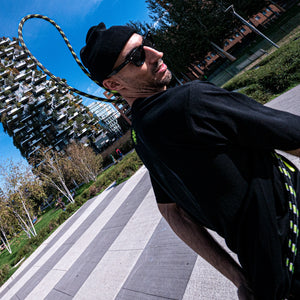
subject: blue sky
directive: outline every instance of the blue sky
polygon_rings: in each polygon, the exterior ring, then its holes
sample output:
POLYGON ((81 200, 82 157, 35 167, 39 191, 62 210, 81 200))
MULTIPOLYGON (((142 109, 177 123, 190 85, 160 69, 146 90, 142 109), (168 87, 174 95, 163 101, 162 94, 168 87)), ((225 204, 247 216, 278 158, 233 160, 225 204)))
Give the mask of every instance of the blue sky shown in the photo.
MULTIPOLYGON (((29 14, 40 14, 45 15, 54 20, 62 29, 65 33, 79 58, 80 49, 84 46, 86 33, 91 26, 104 22, 107 27, 115 25, 123 25, 130 21, 150 22, 146 5, 144 0, 46 0, 0 0, 0 36, 12 38, 17 36, 18 24, 23 17, 29 14)), ((69 85, 73 86, 81 90, 95 95, 102 96, 103 91, 86 76, 77 65, 57 30, 49 23, 40 19, 30 19, 25 24, 23 28, 23 35, 25 43, 34 56, 51 72, 56 76, 67 79, 69 85)), ((3 132, 2 124, 0 122, 0 161, 7 158, 11 158, 18 161, 21 158, 19 150, 15 148, 10 137, 3 132)), ((84 103, 89 104, 93 100, 85 100, 84 103)))

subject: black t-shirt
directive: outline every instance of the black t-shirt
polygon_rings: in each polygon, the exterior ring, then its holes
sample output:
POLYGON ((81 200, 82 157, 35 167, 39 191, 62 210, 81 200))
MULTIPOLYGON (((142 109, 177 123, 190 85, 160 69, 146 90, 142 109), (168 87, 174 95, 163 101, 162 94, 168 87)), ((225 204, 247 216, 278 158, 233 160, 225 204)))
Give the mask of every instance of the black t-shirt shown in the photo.
MULTIPOLYGON (((266 107, 244 95, 227 91, 208 83, 194 81, 183 86, 173 88, 144 99, 137 99, 132 106, 134 139, 137 152, 149 170, 156 198, 158 203, 166 203, 175 202, 188 212, 197 222, 217 232, 224 237, 229 248, 237 253, 241 264, 251 278, 255 290, 259 291, 261 299, 277 299, 268 295, 285 295, 289 286, 289 281, 284 263, 284 254, 282 250, 286 245, 286 235, 288 224, 287 199, 281 175, 271 154, 275 149, 290 150, 300 148, 300 117, 266 107)), ((295 171, 292 175, 295 181, 298 175, 295 171)))

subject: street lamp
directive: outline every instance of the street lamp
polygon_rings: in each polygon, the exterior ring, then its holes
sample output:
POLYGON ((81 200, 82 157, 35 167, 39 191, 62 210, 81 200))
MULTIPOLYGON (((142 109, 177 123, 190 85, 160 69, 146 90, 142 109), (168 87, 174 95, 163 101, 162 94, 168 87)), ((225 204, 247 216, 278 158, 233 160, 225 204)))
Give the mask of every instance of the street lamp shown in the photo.
POLYGON ((245 24, 258 34, 260 35, 274 46, 277 48, 279 48, 279 46, 267 37, 262 33, 254 26, 248 22, 237 13, 235 12, 234 7, 235 6, 231 5, 223 12, 226 12, 231 9, 232 9, 233 14, 238 18, 245 24))

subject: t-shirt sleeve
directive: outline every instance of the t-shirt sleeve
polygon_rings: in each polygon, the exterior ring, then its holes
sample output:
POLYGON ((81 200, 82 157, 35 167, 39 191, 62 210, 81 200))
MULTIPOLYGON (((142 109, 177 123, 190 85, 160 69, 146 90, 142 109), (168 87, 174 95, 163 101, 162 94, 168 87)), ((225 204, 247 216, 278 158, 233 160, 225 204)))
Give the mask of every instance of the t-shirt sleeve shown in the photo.
POLYGON ((189 101, 187 108, 189 124, 194 135, 201 137, 202 142, 206 147, 220 145, 237 144, 241 146, 263 149, 269 149, 292 150, 300 148, 300 117, 292 114, 267 107, 242 94, 228 91, 210 84, 202 83, 198 83, 191 87, 189 101))
POLYGON ((162 203, 160 204, 169 203, 174 203, 174 202, 167 194, 162 188, 160 185, 152 175, 150 175, 150 177, 152 185, 156 199, 157 203, 162 203))

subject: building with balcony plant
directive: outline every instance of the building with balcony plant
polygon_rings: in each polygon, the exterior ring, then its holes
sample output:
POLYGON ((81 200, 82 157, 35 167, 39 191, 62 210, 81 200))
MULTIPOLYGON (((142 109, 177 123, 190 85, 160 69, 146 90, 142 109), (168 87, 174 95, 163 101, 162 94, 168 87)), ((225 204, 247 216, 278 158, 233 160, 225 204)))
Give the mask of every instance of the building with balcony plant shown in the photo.
POLYGON ((41 146, 58 151, 62 151, 71 141, 78 141, 86 145, 92 146, 97 151, 101 151, 96 145, 99 140, 107 139, 107 131, 99 124, 99 120, 81 103, 82 99, 66 89, 59 86, 45 75, 25 53, 20 46, 17 39, 1 38, 0 41, 0 116, 4 129, 13 139, 14 144, 25 158, 30 158, 41 146))

